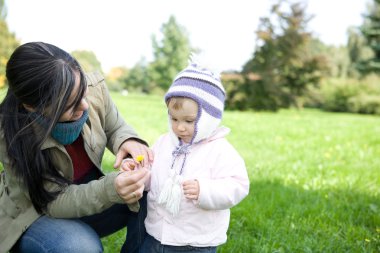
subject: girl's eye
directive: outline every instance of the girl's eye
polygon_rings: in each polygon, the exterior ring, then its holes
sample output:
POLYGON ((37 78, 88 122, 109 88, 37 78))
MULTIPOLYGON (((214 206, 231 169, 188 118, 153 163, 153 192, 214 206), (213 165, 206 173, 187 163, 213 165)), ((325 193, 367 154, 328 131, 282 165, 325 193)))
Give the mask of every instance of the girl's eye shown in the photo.
POLYGON ((175 122, 177 121, 177 119, 173 118, 170 119, 175 122))
POLYGON ((186 122, 190 124, 191 124, 195 121, 191 120, 187 120, 186 122))

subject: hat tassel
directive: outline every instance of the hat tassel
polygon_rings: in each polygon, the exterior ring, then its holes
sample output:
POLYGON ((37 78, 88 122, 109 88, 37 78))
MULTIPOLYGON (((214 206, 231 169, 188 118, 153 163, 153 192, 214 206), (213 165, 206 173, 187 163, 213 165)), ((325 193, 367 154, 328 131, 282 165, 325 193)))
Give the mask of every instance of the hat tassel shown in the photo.
POLYGON ((178 214, 179 210, 180 203, 182 195, 182 189, 180 181, 180 176, 175 174, 174 170, 171 170, 171 174, 167 180, 166 180, 163 188, 160 194, 158 201, 159 204, 165 205, 166 210, 168 211, 174 216, 178 214))

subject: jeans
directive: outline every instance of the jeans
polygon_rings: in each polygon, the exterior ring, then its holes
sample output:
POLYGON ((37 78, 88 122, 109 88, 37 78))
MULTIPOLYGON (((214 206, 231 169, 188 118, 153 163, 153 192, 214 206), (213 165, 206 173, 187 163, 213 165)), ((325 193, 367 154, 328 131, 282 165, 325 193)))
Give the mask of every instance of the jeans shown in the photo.
POLYGON ((182 246, 176 246, 164 245, 148 234, 147 234, 144 241, 140 252, 143 253, 216 253, 216 251, 217 247, 204 247, 182 246))
POLYGON ((76 219, 57 219, 46 216, 42 216, 34 222, 20 238, 11 251, 13 253, 66 253, 92 253, 103 252, 103 248, 100 238, 111 234, 127 226, 127 232, 126 239, 120 252, 138 252, 146 234, 144 223, 146 215, 146 191, 143 198, 139 200, 140 204, 140 210, 137 214, 129 210, 127 205, 121 204, 116 204, 101 213, 76 219))

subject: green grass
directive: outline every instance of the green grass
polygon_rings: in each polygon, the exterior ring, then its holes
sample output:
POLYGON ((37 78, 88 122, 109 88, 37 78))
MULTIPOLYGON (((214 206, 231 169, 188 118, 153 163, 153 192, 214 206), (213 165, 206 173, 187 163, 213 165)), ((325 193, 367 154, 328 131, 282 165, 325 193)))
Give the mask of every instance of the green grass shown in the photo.
MULTIPOLYGON (((244 158, 250 177, 250 194, 237 206, 231 209, 231 219, 227 243, 218 248, 218 253, 283 252, 380 252, 380 118, 375 116, 329 113, 316 110, 283 110, 277 113, 233 112, 227 111, 224 116, 223 124, 230 127, 232 131, 228 138, 244 158)), ((140 136, 152 144, 159 135, 167 130, 166 108, 161 97, 154 96, 132 95, 126 97, 112 92, 113 98, 125 120, 133 126, 140 136)), ((105 251, 109 253, 118 252, 124 240, 126 231, 124 230, 102 239, 105 251)), ((107 151, 104 158, 103 167, 109 171, 113 170, 114 155, 107 151)))
MULTIPOLYGON (((250 178, 250 194, 237 206, 233 207, 227 243, 217 249, 219 253, 235 252, 380 252, 380 118, 374 116, 328 113, 315 110, 284 110, 276 113, 238 112, 225 112, 223 124, 230 127, 232 131, 228 138, 245 159, 250 178)), ((114 100, 126 121, 132 125, 139 134, 151 144, 159 135, 167 130, 166 108, 161 97, 136 95, 122 96, 113 92, 114 100)), ((125 235, 125 230, 103 239, 106 252, 118 252, 125 235)), ((111 169, 114 157, 108 152, 103 163, 104 167, 111 169)))

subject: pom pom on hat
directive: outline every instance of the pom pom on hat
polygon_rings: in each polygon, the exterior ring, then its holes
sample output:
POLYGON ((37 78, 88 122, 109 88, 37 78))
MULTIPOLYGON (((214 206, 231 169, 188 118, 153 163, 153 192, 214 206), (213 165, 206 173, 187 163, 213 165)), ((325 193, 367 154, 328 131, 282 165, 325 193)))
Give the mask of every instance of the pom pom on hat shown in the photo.
POLYGON ((192 60, 187 67, 176 76, 168 91, 165 96, 165 103, 172 97, 184 97, 192 99, 198 104, 198 113, 195 127, 195 131, 193 139, 191 143, 195 143, 210 136, 215 129, 217 128, 221 121, 224 108, 225 96, 225 91, 220 79, 220 74, 212 71, 207 68, 202 66, 192 58, 192 60))

